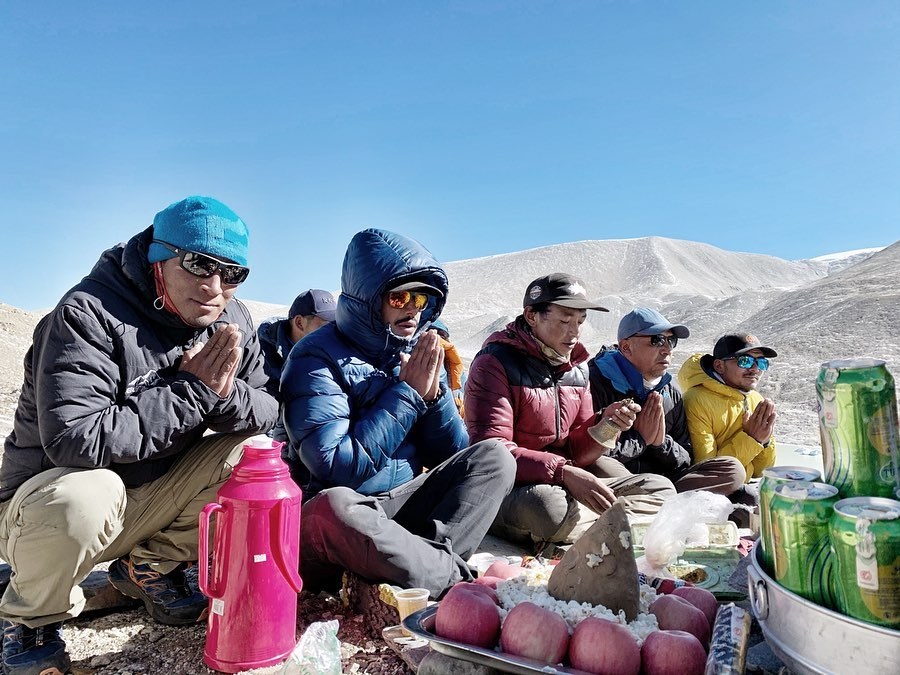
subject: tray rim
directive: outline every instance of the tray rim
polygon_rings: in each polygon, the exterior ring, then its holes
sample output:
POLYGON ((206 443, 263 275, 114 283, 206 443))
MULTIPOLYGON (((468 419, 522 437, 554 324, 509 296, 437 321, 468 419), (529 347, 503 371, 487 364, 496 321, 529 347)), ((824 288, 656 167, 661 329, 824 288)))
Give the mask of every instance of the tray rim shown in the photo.
POLYGON ((506 672, 527 675, 538 673, 548 675, 577 675, 582 672, 567 667, 541 664, 525 658, 458 642, 437 636, 432 630, 438 605, 434 604, 411 614, 403 620, 403 626, 413 634, 421 638, 428 640, 434 650, 445 655, 494 668, 506 672))

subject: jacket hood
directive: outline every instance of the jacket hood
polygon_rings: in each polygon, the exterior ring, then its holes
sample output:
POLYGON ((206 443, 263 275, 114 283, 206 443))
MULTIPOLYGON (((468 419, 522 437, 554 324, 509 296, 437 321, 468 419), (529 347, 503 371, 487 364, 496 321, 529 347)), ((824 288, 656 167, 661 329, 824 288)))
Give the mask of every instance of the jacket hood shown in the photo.
MULTIPOLYGON (((504 329, 493 333, 484 341, 482 348, 493 343, 507 344, 536 358, 547 360, 523 316, 519 315, 514 321, 509 323, 504 329)), ((578 342, 572 350, 569 362, 558 367, 563 370, 568 370, 581 364, 588 360, 589 353, 582 343, 578 342)))
POLYGON ((703 354, 697 353, 688 358, 681 367, 678 374, 679 383, 684 392, 693 387, 703 387, 717 394, 728 398, 741 399, 746 398, 744 393, 719 381, 710 375, 703 367, 703 354))
POLYGON ((413 239, 388 231, 371 228, 357 233, 350 242, 343 262, 340 294, 337 306, 335 324, 344 337, 358 347, 371 363, 381 364, 412 348, 419 336, 443 310, 448 290, 448 277, 429 250, 413 239), (418 329, 412 337, 406 338, 393 334, 383 320, 381 311, 382 295, 393 287, 415 281, 434 287, 442 293, 441 297, 429 296, 429 303, 421 313, 418 329))

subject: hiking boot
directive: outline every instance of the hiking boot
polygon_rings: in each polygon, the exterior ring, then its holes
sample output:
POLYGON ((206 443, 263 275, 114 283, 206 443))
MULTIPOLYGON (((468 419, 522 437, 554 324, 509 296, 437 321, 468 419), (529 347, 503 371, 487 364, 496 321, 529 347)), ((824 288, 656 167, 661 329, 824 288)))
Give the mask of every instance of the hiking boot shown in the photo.
POLYGON ((61 633, 61 623, 54 623, 35 628, 2 620, 3 631, 2 654, 3 673, 7 675, 63 675, 69 672, 70 661, 61 633))
POLYGON ((160 623, 170 625, 186 625, 196 623, 205 619, 208 609, 208 600, 203 594, 191 587, 183 572, 187 564, 182 564, 172 572, 164 575, 155 570, 148 564, 135 565, 129 556, 114 561, 110 566, 108 573, 110 583, 124 595, 141 600, 151 617, 160 623))

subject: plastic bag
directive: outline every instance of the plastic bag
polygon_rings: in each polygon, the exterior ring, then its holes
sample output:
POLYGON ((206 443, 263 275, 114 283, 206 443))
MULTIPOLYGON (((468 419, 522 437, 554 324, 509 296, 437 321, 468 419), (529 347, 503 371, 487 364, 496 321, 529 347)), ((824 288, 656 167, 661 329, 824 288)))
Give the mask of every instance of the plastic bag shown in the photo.
POLYGON ((673 577, 664 569, 672 564, 690 547, 706 547, 709 543, 708 523, 724 523, 733 509, 733 504, 724 496, 701 490, 696 490, 677 494, 665 502, 645 533, 643 541, 645 554, 638 561, 638 569, 649 576, 664 577, 673 577))
POLYGON ((339 624, 337 620, 331 620, 326 622, 315 622, 309 625, 283 665, 278 675, 341 675, 341 662, 340 643, 337 637, 339 624))

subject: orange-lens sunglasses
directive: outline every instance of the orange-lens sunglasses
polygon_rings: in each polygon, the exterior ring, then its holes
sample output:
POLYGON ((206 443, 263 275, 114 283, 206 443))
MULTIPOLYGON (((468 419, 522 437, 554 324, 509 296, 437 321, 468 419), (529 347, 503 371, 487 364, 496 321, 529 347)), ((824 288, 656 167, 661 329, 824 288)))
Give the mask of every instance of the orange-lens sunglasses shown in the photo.
POLYGON ((391 291, 388 296, 388 302, 390 306, 397 309, 401 309, 405 307, 413 301, 415 309, 421 311, 428 305, 428 294, 424 293, 409 291, 391 291))

